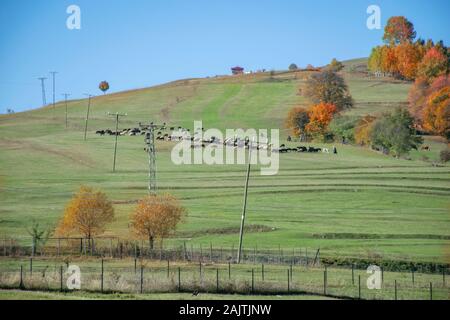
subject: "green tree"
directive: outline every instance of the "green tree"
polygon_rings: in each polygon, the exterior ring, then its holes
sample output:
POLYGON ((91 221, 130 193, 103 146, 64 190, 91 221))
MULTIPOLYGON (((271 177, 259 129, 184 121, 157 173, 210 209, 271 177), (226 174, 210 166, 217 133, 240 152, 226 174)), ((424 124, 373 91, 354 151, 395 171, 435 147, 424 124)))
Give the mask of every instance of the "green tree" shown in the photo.
POLYGON ((359 118, 355 116, 347 116, 339 115, 334 118, 329 125, 328 129, 333 135, 343 142, 354 142, 354 130, 359 120, 359 118))
POLYGON ((34 255, 40 246, 44 246, 53 233, 53 228, 46 228, 41 226, 37 221, 33 220, 32 222, 32 226, 28 229, 27 228, 27 232, 32 238, 32 255, 34 255))
POLYGON ((415 135, 413 127, 413 119, 407 110, 403 108, 398 108, 391 113, 385 114, 374 123, 371 134, 372 145, 374 146, 383 148, 387 152, 392 152, 394 156, 399 157, 404 154, 407 154, 412 148, 416 148, 423 142, 422 138, 415 135))
POLYGON ((296 64, 294 63, 293 63, 289 65, 289 70, 292 71, 298 70, 298 68, 296 64))
POLYGON ((326 103, 330 103, 335 105, 339 111, 353 107, 353 100, 350 94, 347 86, 343 78, 335 72, 328 70, 311 75, 307 81, 304 90, 302 91, 304 96, 308 98, 312 104, 326 103))

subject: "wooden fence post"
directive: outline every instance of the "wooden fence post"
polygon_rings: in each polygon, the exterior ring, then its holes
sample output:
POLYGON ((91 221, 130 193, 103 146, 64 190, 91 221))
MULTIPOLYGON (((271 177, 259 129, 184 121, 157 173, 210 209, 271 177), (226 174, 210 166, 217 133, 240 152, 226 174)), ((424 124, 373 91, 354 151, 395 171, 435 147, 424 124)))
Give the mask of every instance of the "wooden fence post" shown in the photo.
POLYGON ((252 287, 251 292, 254 293, 254 269, 252 269, 252 274, 251 274, 252 276, 251 289, 252 287))
POLYGON ((33 258, 30 258, 30 274, 32 277, 33 271, 33 258))
POLYGON ((228 262, 228 271, 229 281, 231 278, 231 264, 232 263, 228 262))
POLYGON ((264 281, 264 264, 262 264, 262 281, 264 281))
POLYGON ((397 300, 397 282, 398 281, 394 280, 394 288, 395 300, 397 300))
POLYGON ((430 282, 429 287, 430 296, 430 300, 433 300, 433 295, 432 282, 430 282))
POLYGON ((414 269, 411 269, 412 281, 413 286, 415 284, 415 280, 414 269))
POLYGON ((134 262, 134 271, 136 275, 137 272, 137 260, 135 257, 134 262))
POLYGON ((216 272, 216 292, 219 292, 219 270, 217 267, 216 272))
POLYGON ((63 289, 63 266, 60 266, 60 290, 62 293, 63 289))
POLYGON ((23 274, 23 267, 21 264, 20 269, 20 282, 19 287, 20 289, 24 289, 23 274))
POLYGON ((287 271, 287 292, 290 293, 290 272, 288 268, 287 271))
POLYGON ((446 271, 444 266, 442 272, 443 280, 443 284, 444 288, 446 285, 446 281, 445 277, 446 273, 446 271))
POLYGON ((358 299, 361 299, 361 277, 362 276, 358 275, 358 299))
POLYGON ((324 295, 328 294, 327 293, 327 266, 325 266, 324 275, 323 281, 323 285, 324 295))
POLYGON ((140 292, 142 295, 143 291, 143 272, 144 268, 141 264, 140 277, 140 292))
POLYGON ((181 290, 181 270, 179 266, 178 268, 178 292, 182 291, 181 290))
POLYGON ((291 281, 292 283, 293 273, 293 266, 291 262, 290 267, 290 275, 291 281))
POLYGON ((183 242, 184 255, 184 259, 186 262, 187 258, 187 254, 186 245, 186 241, 183 242))
POLYGON ((352 262, 352 284, 353 286, 355 284, 354 279, 355 281, 354 276, 354 265, 352 262))
POLYGON ((102 294, 104 290, 104 261, 105 260, 101 259, 101 290, 102 294))

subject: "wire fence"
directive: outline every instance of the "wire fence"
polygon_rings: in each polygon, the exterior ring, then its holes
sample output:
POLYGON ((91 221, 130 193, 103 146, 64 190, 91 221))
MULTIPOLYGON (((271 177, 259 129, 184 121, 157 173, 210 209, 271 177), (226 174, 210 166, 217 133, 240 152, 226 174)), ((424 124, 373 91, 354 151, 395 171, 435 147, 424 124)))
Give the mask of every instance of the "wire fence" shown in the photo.
POLYGON ((259 264, 236 264, 230 263, 156 261, 142 258, 114 259, 83 258, 59 260, 38 258, 11 258, 0 258, 0 287, 28 290, 59 291, 65 292, 79 280, 79 289, 88 292, 111 293, 167 293, 188 292, 195 295, 199 293, 261 294, 306 294, 351 299, 416 299, 420 300, 431 299, 449 300, 449 291, 445 277, 434 274, 395 272, 382 272, 380 289, 369 289, 367 282, 369 276, 365 270, 347 269, 318 266, 259 264), (79 274, 73 272, 73 265, 78 266, 79 274))

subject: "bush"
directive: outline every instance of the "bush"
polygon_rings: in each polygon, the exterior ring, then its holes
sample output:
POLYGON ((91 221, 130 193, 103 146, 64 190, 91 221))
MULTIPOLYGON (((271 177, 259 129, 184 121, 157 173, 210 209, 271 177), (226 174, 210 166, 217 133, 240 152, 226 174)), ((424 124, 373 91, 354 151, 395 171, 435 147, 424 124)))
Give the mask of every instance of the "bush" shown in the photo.
POLYGON ((440 153, 440 158, 441 162, 445 163, 449 161, 450 159, 450 150, 448 149, 446 150, 442 150, 440 153))

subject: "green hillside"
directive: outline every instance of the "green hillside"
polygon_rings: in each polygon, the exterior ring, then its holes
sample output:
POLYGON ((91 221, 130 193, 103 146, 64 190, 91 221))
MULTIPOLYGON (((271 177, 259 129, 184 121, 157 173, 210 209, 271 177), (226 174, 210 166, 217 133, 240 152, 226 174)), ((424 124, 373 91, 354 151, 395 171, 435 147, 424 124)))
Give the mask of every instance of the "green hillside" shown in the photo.
MULTIPOLYGON (((129 115, 121 120, 120 128, 136 127, 138 122, 167 122, 169 126, 193 127, 193 120, 202 120, 205 128, 280 128, 290 107, 306 103, 297 91, 310 72, 293 72, 262 73, 238 76, 183 80, 155 87, 95 97, 92 101, 88 140, 83 142, 84 122, 87 100, 69 101, 69 128, 64 127, 64 103, 17 114, 0 116, 0 238, 11 237, 25 240, 26 230, 32 219, 54 224, 62 214, 65 204, 81 183, 103 189, 115 203, 116 219, 106 233, 128 238, 128 218, 135 201, 147 194, 147 158, 142 137, 120 136, 116 174, 111 172, 114 137, 94 135, 97 129, 114 128, 114 121, 106 112, 125 112, 129 115)), ((448 166, 433 166, 432 162, 447 145, 436 138, 427 138, 425 143, 431 146, 431 151, 413 151, 410 160, 396 159, 359 147, 338 145, 339 155, 293 153, 280 155, 280 170, 277 176, 261 176, 256 168, 251 174, 247 224, 267 226, 268 232, 254 232, 246 234, 244 246, 263 248, 320 248, 323 255, 336 257, 379 258, 434 262, 448 262, 450 243, 450 218, 449 214, 450 170, 448 166)), ((188 241, 192 243, 228 247, 237 245, 245 170, 245 166, 175 166, 170 160, 171 143, 158 141, 158 182, 160 191, 169 191, 180 198, 189 211, 189 216, 169 242, 188 241)), ((409 83, 388 79, 368 78, 364 71, 365 59, 347 61, 343 74, 357 105, 349 113, 361 115, 378 113, 406 104, 409 83)))

